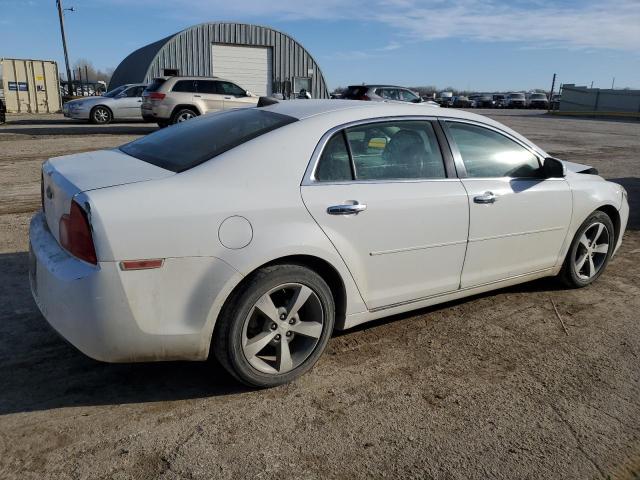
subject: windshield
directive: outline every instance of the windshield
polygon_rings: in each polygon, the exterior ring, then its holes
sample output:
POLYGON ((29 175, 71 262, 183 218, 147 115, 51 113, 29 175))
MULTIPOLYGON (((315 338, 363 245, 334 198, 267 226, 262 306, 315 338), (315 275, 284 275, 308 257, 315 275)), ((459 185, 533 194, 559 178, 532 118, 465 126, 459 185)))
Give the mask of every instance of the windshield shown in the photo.
POLYGON ((529 97, 532 99, 545 99, 546 101, 546 95, 542 94, 533 94, 529 97))
POLYGON ((160 130, 120 147, 121 151, 131 156, 162 168, 176 172, 180 172, 190 169, 242 144, 271 131, 296 121, 293 117, 255 108, 243 108, 210 115, 206 115, 160 130))
POLYGON ((103 96, 112 98, 116 96, 127 88, 126 84, 122 86, 118 87, 111 91, 104 94, 103 96))
POLYGON ((524 99, 524 94, 520 93, 512 93, 508 95, 513 99, 524 99))

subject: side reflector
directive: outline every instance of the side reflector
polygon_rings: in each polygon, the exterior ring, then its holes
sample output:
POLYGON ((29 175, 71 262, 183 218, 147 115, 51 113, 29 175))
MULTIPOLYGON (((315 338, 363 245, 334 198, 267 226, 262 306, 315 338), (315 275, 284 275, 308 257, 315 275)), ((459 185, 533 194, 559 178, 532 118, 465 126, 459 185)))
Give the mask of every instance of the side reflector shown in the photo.
POLYGON ((135 260, 121 261, 120 266, 121 270, 125 271, 132 270, 137 270, 154 269, 162 267, 164 259, 148 259, 146 260, 135 260))

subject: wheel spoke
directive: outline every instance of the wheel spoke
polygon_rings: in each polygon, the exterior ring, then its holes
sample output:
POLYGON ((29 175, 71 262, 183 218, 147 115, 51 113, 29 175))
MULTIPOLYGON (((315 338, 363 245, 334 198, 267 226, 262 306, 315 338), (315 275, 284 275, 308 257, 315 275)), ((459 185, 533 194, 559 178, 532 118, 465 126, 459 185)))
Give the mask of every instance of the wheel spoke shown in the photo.
POLYGON ((590 245, 590 242, 587 236, 586 235, 584 232, 580 239, 580 244, 582 244, 586 250, 587 249, 588 249, 590 245))
POLYGON ((599 244, 601 245, 597 245, 593 248, 593 252, 597 253, 601 253, 604 254, 608 253, 609 248, 609 244, 599 244))
POLYGON ((287 316, 286 321, 289 321, 291 317, 296 315, 312 294, 313 292, 308 286, 301 285, 296 293, 295 298, 291 301, 292 305, 289 311, 287 316))
POLYGON ((306 321, 302 321, 295 324, 291 325, 289 329, 297 334, 313 338, 319 338, 322 333, 322 323, 318 322, 306 321))
POLYGON ((250 359, 255 356, 267 346, 270 341, 274 338, 277 332, 273 331, 266 331, 268 332, 263 332, 249 339, 247 343, 244 348, 245 355, 250 359))
POLYGON ((283 373, 292 369, 293 365, 289 346, 289 342, 283 337, 278 344, 277 351, 276 368, 279 373, 283 373))
POLYGON ((265 294, 256 302, 255 307, 258 309, 271 320, 275 322, 279 321, 279 317, 277 309, 272 300, 270 294, 265 294))
POLYGON ((589 275, 587 276, 592 277, 596 272, 595 266, 594 264, 593 259, 590 255, 589 258, 589 275))
POLYGON ((585 252, 581 257, 577 259, 575 263, 576 273, 580 274, 579 273, 583 267, 589 255, 585 252))
POLYGON ((594 237, 592 244, 595 245, 600 237, 604 229, 604 225, 600 223, 599 225, 598 223, 598 229, 596 234, 594 237))

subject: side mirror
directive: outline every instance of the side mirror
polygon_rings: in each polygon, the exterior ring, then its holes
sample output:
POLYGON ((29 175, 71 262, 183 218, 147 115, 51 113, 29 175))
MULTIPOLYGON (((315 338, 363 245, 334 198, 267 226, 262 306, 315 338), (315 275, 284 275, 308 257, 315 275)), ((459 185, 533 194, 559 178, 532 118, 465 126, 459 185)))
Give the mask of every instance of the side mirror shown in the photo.
POLYGON ((115 98, 125 98, 126 96, 125 92, 121 92, 123 93, 119 93, 115 98))
POLYGON ((248 97, 254 97, 255 95, 251 92, 247 90, 246 92, 245 90, 245 96, 248 97))
POLYGON ((566 169, 565 164, 560 160, 552 157, 548 157, 544 159, 542 170, 544 174, 545 178, 561 178, 566 176, 566 169))
POLYGON ((413 99, 411 102, 414 103, 422 103, 423 101, 423 99, 418 97, 418 98, 413 99))

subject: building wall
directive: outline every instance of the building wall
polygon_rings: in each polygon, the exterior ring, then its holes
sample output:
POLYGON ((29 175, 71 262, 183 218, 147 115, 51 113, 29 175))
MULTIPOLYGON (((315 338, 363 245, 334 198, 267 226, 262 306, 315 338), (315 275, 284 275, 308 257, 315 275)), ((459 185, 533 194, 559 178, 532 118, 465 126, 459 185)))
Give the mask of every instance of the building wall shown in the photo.
POLYGON ((134 52, 118 66, 109 85, 110 89, 126 83, 149 81, 154 77, 163 76, 164 69, 179 69, 180 75, 213 76, 211 46, 216 43, 234 45, 263 46, 272 48, 272 58, 273 84, 276 91, 280 82, 289 81, 293 84, 294 77, 311 77, 312 83, 311 93, 314 98, 329 98, 327 86, 321 71, 314 59, 300 44, 288 35, 270 28, 256 25, 232 23, 204 23, 184 30, 172 36, 144 47, 134 52), (148 65, 142 77, 143 65, 148 65))
POLYGON ((609 113, 640 114, 640 90, 624 90, 589 88, 566 83, 562 88, 562 93, 559 110, 562 112, 586 112, 609 113))

